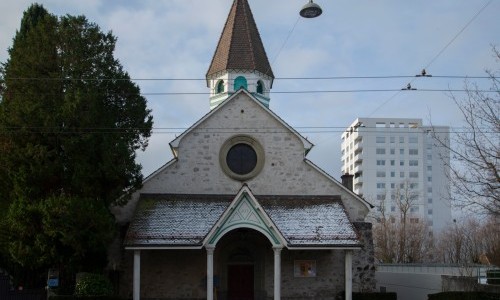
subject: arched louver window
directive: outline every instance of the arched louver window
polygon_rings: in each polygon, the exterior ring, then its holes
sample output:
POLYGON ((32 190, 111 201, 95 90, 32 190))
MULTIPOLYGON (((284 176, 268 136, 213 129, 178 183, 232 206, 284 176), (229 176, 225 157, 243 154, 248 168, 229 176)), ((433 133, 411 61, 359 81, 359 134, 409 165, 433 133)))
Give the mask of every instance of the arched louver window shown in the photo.
POLYGON ((264 88, 262 81, 259 80, 257 83, 257 87, 256 92, 259 94, 263 94, 264 88))
POLYGON ((217 83, 216 90, 216 92, 217 94, 225 92, 224 91, 224 82, 225 81, 221 80, 217 83))
POLYGON ((244 89, 248 89, 247 86, 247 81, 245 77, 241 76, 240 76, 236 78, 234 82, 234 91, 237 91, 242 88, 244 89))

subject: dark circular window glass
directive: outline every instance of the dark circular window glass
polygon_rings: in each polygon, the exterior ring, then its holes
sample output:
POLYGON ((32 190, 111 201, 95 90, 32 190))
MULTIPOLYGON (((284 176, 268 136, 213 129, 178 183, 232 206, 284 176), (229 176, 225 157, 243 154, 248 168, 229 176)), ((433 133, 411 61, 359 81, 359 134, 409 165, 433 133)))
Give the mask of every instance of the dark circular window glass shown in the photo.
POLYGON ((253 171, 257 164, 257 155, 254 149, 249 145, 244 143, 240 143, 231 147, 228 152, 226 158, 226 163, 230 170, 236 174, 240 175, 244 175, 249 173, 253 171))

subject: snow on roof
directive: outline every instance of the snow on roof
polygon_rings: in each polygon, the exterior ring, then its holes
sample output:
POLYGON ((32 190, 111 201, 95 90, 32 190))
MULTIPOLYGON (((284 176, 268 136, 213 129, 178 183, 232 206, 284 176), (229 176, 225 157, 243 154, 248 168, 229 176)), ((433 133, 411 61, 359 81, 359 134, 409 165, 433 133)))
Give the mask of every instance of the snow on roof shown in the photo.
MULTIPOLYGON (((129 228, 125 238, 125 247, 202 247, 203 240, 235 198, 231 195, 187 195, 165 194, 141 194, 135 216, 129 228)), ((287 241, 287 247, 354 247, 360 245, 358 238, 353 226, 350 222, 338 196, 255 196, 277 228, 287 241)))
POLYGON ((341 246, 360 246, 356 232, 353 226, 349 220, 339 197, 325 196, 299 196, 283 198, 283 197, 268 196, 266 197, 257 197, 265 210, 284 236, 288 243, 289 247, 326 246, 330 247, 341 246))
POLYGON ((211 196, 205 195, 183 195, 163 194, 159 195, 147 194, 141 194, 136 213, 125 238, 125 246, 201 246, 203 239, 220 217, 231 202, 232 197, 215 195, 211 196))

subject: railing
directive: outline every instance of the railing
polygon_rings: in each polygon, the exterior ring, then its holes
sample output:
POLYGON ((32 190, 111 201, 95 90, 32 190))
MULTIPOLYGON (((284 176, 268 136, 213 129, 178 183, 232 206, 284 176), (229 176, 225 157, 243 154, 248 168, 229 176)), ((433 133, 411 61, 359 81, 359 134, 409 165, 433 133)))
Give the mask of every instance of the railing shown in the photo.
POLYGON ((488 266, 480 265, 470 265, 434 264, 378 264, 377 267, 377 271, 382 272, 410 273, 417 274, 434 274, 456 276, 464 276, 481 278, 485 278, 486 274, 486 271, 490 269, 488 266))

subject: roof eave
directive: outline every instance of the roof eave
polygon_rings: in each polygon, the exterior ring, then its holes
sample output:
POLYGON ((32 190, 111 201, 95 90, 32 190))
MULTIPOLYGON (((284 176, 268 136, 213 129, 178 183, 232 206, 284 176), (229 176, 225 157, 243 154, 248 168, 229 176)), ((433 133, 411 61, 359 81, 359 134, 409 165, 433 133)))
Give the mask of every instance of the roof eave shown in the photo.
POLYGON ((124 246, 125 250, 199 250, 203 248, 203 245, 198 245, 194 246, 190 245, 131 245, 129 246, 124 246))

